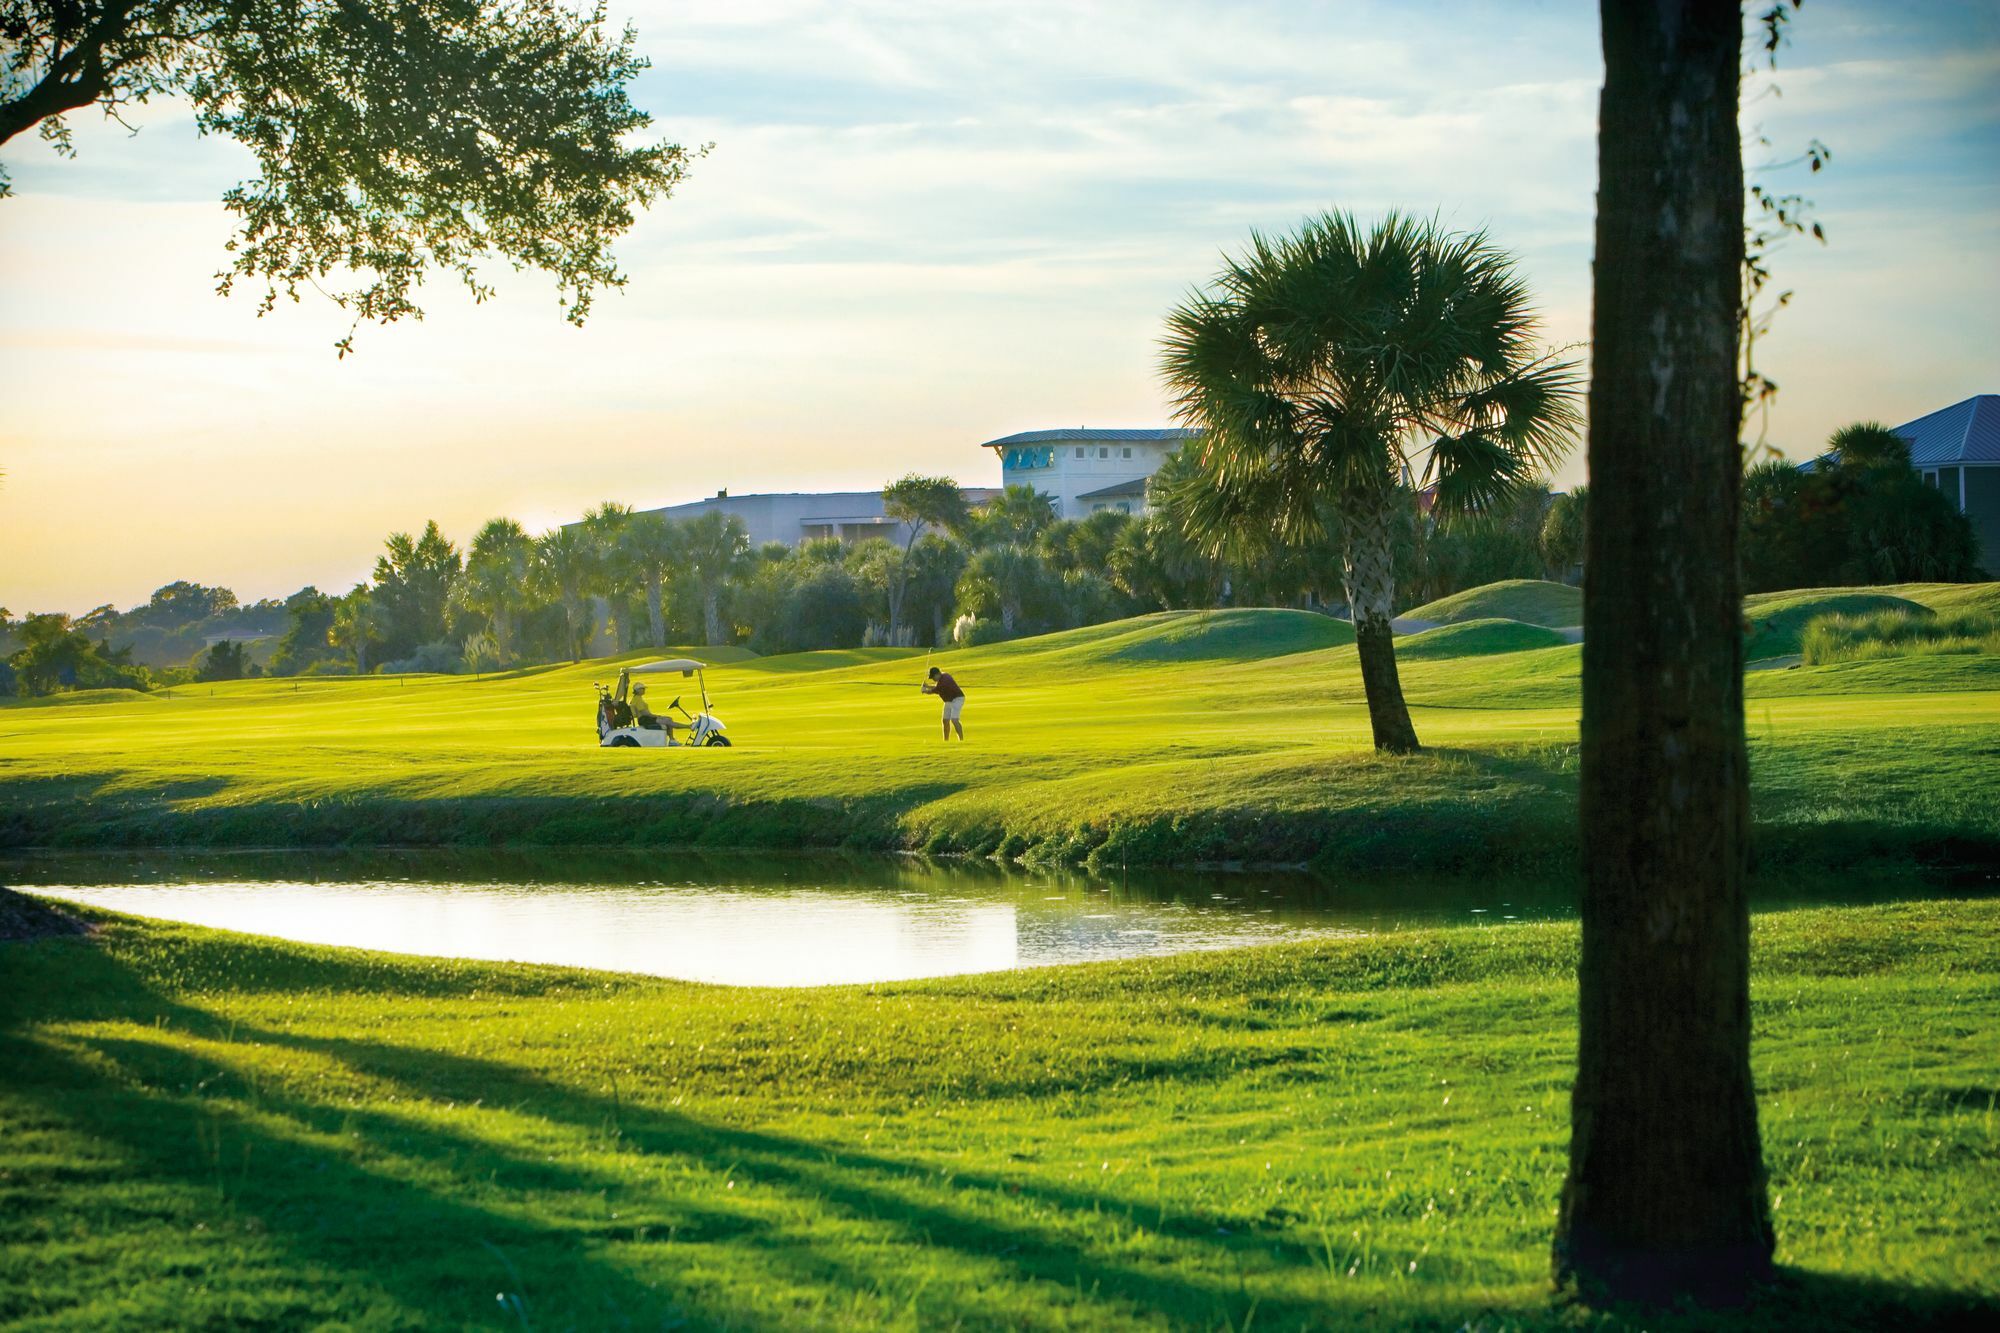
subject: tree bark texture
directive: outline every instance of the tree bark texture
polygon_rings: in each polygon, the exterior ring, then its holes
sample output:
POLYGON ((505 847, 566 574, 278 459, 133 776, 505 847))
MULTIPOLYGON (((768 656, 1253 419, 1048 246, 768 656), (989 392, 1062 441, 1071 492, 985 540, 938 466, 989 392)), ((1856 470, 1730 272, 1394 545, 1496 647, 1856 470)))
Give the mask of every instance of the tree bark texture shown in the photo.
POLYGON ((665 647, 666 643, 663 610, 663 589, 661 579, 655 577, 647 581, 647 610, 653 647, 665 647))
POLYGON ((1736 375, 1744 191, 1737 115, 1742 14, 1733 0, 1601 0, 1606 79, 1601 101, 1590 417, 1581 773, 1583 868, 1578 1071, 1572 1099, 1572 1149, 1553 1251, 1557 1278, 1587 1293, 1629 1299, 1733 1299, 1769 1270, 1773 1244, 1750 1063, 1746 874, 1748 817, 1737 543, 1740 405, 1736 375))
POLYGON ((1369 501, 1342 508, 1343 579, 1357 641, 1357 649, 1375 749, 1395 753, 1413 753, 1421 749, 1401 690, 1390 622, 1393 615, 1395 590, 1390 518, 1386 496, 1379 502, 1369 501))
POLYGON ((703 590, 704 627, 706 643, 711 646, 720 645, 722 641, 722 632, 720 610, 721 587, 715 583, 708 583, 703 590))

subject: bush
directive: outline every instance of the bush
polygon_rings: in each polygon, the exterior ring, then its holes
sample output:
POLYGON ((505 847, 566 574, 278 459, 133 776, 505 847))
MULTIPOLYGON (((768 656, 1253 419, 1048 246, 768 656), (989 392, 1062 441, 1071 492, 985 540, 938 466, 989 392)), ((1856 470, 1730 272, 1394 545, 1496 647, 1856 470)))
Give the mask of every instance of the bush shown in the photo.
POLYGON ((451 641, 437 641, 419 646, 409 657, 386 662, 376 669, 379 674, 389 675, 412 674, 459 674, 464 668, 463 649, 451 641))
POLYGON ((997 618, 983 618, 969 614, 958 617, 953 629, 954 643, 959 647, 973 647, 1005 641, 1011 637, 997 618))
POLYGON ((1941 614, 1889 611, 1866 615, 1835 615, 1816 618, 1807 625, 1801 640, 1802 662, 1812 665, 1917 655, 2000 653, 2000 616, 1979 612, 1941 614))

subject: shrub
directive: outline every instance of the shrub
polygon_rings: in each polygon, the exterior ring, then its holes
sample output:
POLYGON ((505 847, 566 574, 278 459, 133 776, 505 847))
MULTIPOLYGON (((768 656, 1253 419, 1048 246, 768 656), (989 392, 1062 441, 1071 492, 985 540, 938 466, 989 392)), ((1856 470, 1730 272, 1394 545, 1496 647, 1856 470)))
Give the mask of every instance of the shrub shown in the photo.
POLYGON ((1808 624, 1801 638, 1802 662, 1812 665, 1915 655, 2000 653, 2000 616, 1981 612, 1941 614, 1889 611, 1866 615, 1833 615, 1816 618, 1808 624))
POLYGON ((460 646, 449 641, 438 641, 421 645, 408 657, 386 662, 377 667, 378 673, 387 675, 410 674, 457 674, 464 669, 463 651, 460 646))

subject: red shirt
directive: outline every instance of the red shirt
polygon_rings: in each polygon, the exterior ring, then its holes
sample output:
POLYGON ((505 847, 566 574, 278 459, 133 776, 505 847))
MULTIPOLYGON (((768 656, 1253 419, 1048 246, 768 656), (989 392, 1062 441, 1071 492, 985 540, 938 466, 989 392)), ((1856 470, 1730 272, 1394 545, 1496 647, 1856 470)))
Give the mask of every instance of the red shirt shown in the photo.
POLYGON ((963 697, 964 693, 950 674, 941 672, 933 683, 933 691, 944 703, 963 697))

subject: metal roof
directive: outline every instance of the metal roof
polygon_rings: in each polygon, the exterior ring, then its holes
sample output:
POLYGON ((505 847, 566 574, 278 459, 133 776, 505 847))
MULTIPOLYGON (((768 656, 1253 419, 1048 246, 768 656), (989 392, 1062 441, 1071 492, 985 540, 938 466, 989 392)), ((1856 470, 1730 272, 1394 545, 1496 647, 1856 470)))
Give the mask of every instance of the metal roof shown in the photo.
POLYGON ((1983 393, 1895 428, 1896 433, 1910 442, 1912 466, 1927 468, 1964 463, 2000 463, 2000 395, 1983 393))
POLYGON ((1033 444, 1094 442, 1103 443, 1178 443, 1200 435, 1199 431, 1180 428, 1101 429, 1074 428, 1028 431, 989 441, 980 446, 987 448, 1033 444))
POLYGON ((1079 494, 1076 498, 1082 500, 1116 499, 1143 496, 1146 488, 1146 479, 1139 478, 1122 482, 1099 489, 1079 494))

